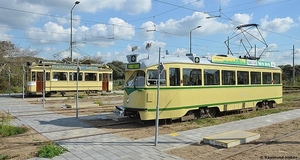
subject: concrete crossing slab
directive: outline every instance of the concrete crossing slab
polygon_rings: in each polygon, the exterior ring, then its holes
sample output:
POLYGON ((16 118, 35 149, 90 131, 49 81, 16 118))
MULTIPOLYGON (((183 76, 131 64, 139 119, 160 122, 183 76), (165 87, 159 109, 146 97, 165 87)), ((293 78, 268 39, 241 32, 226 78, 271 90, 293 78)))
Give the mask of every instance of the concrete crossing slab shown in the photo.
POLYGON ((206 143, 213 145, 219 146, 227 148, 232 147, 252 141, 260 138, 260 134, 246 131, 240 130, 234 130, 232 131, 226 132, 209 136, 203 138, 203 142, 206 143))

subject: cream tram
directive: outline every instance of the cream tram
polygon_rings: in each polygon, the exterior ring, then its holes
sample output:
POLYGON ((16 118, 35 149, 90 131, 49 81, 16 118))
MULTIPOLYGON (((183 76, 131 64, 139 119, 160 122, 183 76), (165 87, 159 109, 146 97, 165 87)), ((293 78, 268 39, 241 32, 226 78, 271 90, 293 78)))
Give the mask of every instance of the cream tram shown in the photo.
MULTIPOLYGON (((159 119, 191 119, 203 117, 212 117, 221 112, 236 110, 256 110, 257 108, 268 107, 272 108, 277 104, 282 103, 282 70, 272 62, 256 60, 245 59, 227 55, 212 56, 211 59, 205 58, 201 58, 191 54, 181 56, 179 55, 167 55, 161 56, 160 61, 164 64, 164 68, 160 75, 159 100, 159 119)), ((140 60, 137 54, 127 55, 128 63, 126 64, 123 106, 116 106, 115 112, 122 115, 140 118, 142 120, 152 120, 156 118, 156 114, 158 71, 158 56, 153 55, 140 60)))
POLYGON ((64 96, 69 93, 77 92, 77 87, 79 92, 85 92, 86 94, 102 92, 103 91, 112 91, 113 87, 112 69, 105 65, 94 65, 82 64, 78 66, 77 65, 61 64, 63 63, 45 62, 38 63, 32 62, 33 63, 27 62, 27 82, 26 95, 42 95, 44 88, 46 96, 50 96, 54 94, 60 94, 64 96), (79 73, 77 71, 79 67, 79 73), (77 80, 78 76, 78 82, 77 80))

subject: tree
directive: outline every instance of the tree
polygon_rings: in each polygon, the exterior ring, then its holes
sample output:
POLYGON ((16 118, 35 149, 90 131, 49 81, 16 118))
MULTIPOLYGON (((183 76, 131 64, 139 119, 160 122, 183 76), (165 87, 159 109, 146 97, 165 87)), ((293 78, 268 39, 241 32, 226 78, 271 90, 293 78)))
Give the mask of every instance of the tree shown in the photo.
POLYGON ((113 70, 113 76, 115 80, 120 79, 125 79, 125 63, 124 63, 121 61, 113 61, 109 63, 106 64, 113 70))
POLYGON ((8 87, 8 78, 10 75, 10 82, 11 86, 20 87, 21 87, 22 83, 23 70, 22 69, 23 65, 26 65, 26 62, 30 61, 34 61, 38 58, 34 57, 41 51, 37 50, 34 50, 29 47, 27 48, 22 48, 14 44, 9 41, 1 41, 0 44, 0 91, 2 90, 3 91, 7 89, 8 87))
MULTIPOLYGON (((101 56, 93 56, 91 57, 85 58, 87 57, 85 57, 81 59, 79 59, 79 63, 82 64, 104 64, 104 61, 103 61, 101 56)), ((65 58, 64 58, 60 61, 63 63, 69 63, 67 64, 71 63, 71 58, 69 57, 65 58)), ((74 59, 73 62, 75 64, 77 63, 77 59, 74 59)))

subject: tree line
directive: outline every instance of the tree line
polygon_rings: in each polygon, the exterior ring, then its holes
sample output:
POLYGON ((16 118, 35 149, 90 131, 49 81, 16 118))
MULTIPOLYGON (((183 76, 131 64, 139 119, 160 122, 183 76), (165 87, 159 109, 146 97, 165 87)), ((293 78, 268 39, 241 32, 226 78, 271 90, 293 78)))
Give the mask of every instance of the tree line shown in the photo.
MULTIPOLYGON (((27 48, 22 48, 17 45, 12 43, 9 41, 1 41, 0 44, 0 93, 8 93, 9 89, 11 93, 15 92, 18 93, 22 92, 23 70, 23 66, 26 65, 26 62, 31 62, 48 61, 36 56, 41 52, 38 50, 34 50, 29 47, 27 48)), ((113 70, 113 75, 114 85, 119 86, 123 86, 125 77, 125 63, 116 60, 106 64, 113 70)), ((282 65, 278 66, 283 70, 282 75, 283 82, 284 86, 289 86, 293 85, 293 66, 289 65, 282 65)), ((105 64, 101 57, 92 57, 90 58, 85 58, 78 60, 82 64, 105 64)), ((295 65, 295 86, 300 86, 300 65, 295 65)), ((55 62, 67 63, 71 61, 71 58, 64 58, 55 62)))

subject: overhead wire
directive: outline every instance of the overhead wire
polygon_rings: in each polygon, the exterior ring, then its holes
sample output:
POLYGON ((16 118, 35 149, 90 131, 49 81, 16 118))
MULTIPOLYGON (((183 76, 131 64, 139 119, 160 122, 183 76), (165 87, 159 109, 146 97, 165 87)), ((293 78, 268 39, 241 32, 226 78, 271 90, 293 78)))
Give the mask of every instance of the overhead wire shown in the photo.
MULTIPOLYGON (((183 5, 182 6, 166 2, 159 0, 154 0, 157 2, 173 6, 177 7, 155 15, 143 18, 138 18, 140 19, 125 21, 128 22, 132 22, 140 20, 147 19, 163 15, 164 14, 168 13, 180 8, 196 12, 208 13, 212 13, 210 12, 206 12, 200 11, 186 7, 188 5, 196 2, 198 1, 194 1, 190 3, 183 5)), ((31 14, 35 14, 45 16, 56 17, 70 19, 62 16, 40 13, 34 12, 21 10, 19 9, 15 9, 4 7, 0 7, 1 9, 5 9, 15 11, 31 14)), ((108 25, 114 25, 122 27, 129 27, 119 24, 110 24, 97 21, 94 21, 81 19, 82 23, 83 22, 100 23, 108 25)), ((179 36, 185 36, 174 33, 172 33, 161 30, 157 30, 157 32, 161 32, 161 33, 179 36)), ((270 32, 283 36, 299 40, 298 38, 282 34, 271 31, 265 30, 266 31, 270 32)), ((253 2, 249 2, 247 3, 241 4, 234 6, 228 7, 222 9, 234 8, 239 6, 246 5, 253 2)), ((291 0, 286 0, 284 1, 278 2, 270 4, 264 5, 262 6, 265 6, 277 4, 286 2, 291 0)), ((220 17, 231 21, 233 20, 228 17, 222 12, 221 14, 227 18, 220 17)), ((248 9, 259 8, 257 7, 252 7, 250 8, 246 8, 248 9)), ((23 29, 19 28, 17 29, 24 30, 31 30, 29 29, 23 29)), ((53 33, 63 34, 64 33, 54 32, 53 33)), ((143 28, 134 28, 137 29, 142 29, 143 31, 143 28)), ((101 38, 107 39, 108 38, 100 37, 101 38)), ((29 38, 22 38, 25 39, 31 39, 29 38)), ((224 12, 227 13, 232 13, 230 12, 224 12)), ((37 40, 42 40, 40 39, 34 39, 37 40)), ((0 26, 0 27, 4 27, 2 26, 0 26)), ((220 13, 220 8, 219 11, 220 13)), ((201 39, 204 40, 206 39, 201 39)))

